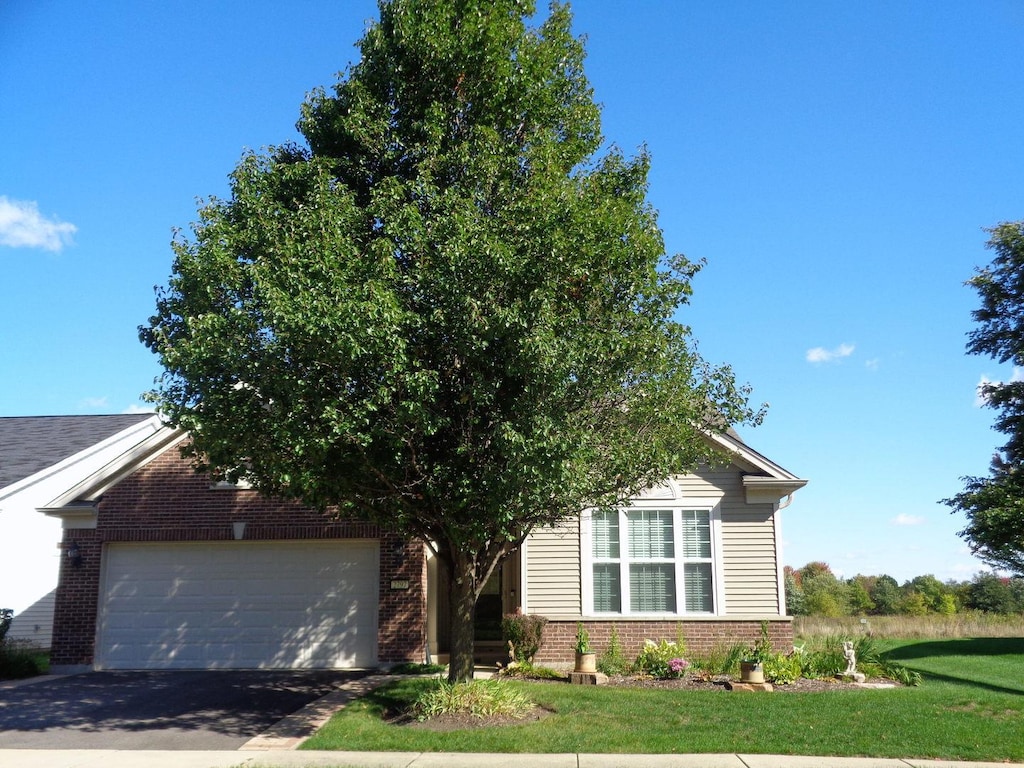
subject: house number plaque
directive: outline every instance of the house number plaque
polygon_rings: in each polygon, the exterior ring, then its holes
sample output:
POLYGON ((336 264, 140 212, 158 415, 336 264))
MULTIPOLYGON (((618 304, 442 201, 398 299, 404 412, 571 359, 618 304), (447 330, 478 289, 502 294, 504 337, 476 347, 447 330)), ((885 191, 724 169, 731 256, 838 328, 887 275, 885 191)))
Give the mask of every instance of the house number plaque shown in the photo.
POLYGON ((391 590, 405 590, 409 589, 410 585, 409 580, 391 580, 391 590))

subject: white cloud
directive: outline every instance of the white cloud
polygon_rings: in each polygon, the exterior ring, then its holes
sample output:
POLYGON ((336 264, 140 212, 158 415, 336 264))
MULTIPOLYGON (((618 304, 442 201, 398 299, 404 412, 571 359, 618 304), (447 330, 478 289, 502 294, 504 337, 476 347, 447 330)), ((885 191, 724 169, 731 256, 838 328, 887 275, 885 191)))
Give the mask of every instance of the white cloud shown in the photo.
POLYGON ((855 348, 853 344, 843 343, 831 350, 826 349, 822 347, 816 347, 808 350, 806 354, 806 361, 812 363, 822 363, 831 362, 848 357, 854 352, 855 348))
POLYGON ((133 404, 121 412, 124 414, 148 414, 155 413, 155 409, 151 405, 133 404))
POLYGON ((16 201, 0 195, 0 246, 38 248, 58 252, 66 245, 70 244, 72 236, 77 230, 76 225, 53 218, 47 219, 40 212, 35 201, 16 201))
POLYGON ((915 526, 924 524, 926 521, 925 517, 899 513, 896 517, 891 519, 891 523, 898 526, 915 526))
POLYGON ((80 401, 80 406, 91 409, 98 409, 107 407, 108 403, 107 397, 103 396, 99 397, 88 397, 80 401))
MULTIPOLYGON (((985 385, 992 384, 997 385, 1005 383, 1001 380, 993 380, 988 378, 988 376, 983 374, 980 379, 976 387, 975 399, 974 403, 977 408, 985 405, 987 400, 982 393, 982 389, 985 385)), ((1011 383, 1024 381, 1024 369, 1014 366, 1009 381, 1011 383)))
POLYGON ((866 361, 865 366, 868 370, 875 371, 879 369, 881 360, 878 358, 873 358, 866 361))
POLYGON ((975 562, 954 563, 949 569, 950 573, 960 580, 964 580, 970 578, 983 569, 976 560, 975 562))

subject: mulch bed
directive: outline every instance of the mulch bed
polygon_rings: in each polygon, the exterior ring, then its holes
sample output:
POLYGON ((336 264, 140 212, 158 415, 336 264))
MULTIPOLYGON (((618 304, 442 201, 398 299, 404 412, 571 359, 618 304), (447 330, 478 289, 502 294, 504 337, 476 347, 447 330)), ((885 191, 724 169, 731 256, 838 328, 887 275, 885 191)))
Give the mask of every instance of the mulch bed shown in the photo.
POLYGON ((533 707, 527 714, 519 718, 508 716, 493 716, 485 717, 475 716, 468 713, 451 713, 440 715, 421 721, 407 713, 384 717, 388 724, 438 732, 444 732, 485 727, 517 725, 530 723, 544 718, 554 713, 538 705, 533 707))
MULTIPOLYGON (((445 714, 421 721, 406 712, 392 712, 386 714, 385 719, 389 724, 440 732, 487 727, 524 724, 539 720, 550 715, 552 711, 536 706, 522 718, 504 716, 480 717, 464 713, 445 714)), ((632 676, 609 676, 607 687, 620 687, 654 689, 729 692, 726 678, 708 680, 689 676, 679 679, 666 680, 632 676)), ((815 679, 801 678, 787 685, 775 685, 773 691, 783 693, 806 693, 856 689, 855 684, 833 679, 815 679)), ((536 680, 537 684, 565 684, 564 680, 536 680)))
MULTIPOLYGON (((717 678, 709 680, 690 676, 679 679, 659 679, 630 676, 611 676, 607 685, 614 686, 674 690, 714 691, 729 692, 726 683, 729 678, 717 678)), ((853 684, 834 679, 820 679, 800 678, 792 683, 784 685, 773 684, 774 692, 816 692, 851 689, 857 687, 853 684)))

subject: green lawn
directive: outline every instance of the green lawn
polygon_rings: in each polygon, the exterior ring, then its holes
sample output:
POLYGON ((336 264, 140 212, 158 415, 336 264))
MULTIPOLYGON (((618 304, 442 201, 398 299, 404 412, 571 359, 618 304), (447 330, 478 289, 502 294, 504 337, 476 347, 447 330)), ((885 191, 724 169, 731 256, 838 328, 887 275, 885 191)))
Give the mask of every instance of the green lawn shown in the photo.
POLYGON ((925 674, 925 683, 917 688, 762 694, 586 687, 555 683, 514 683, 554 714, 534 723, 439 733, 383 723, 379 714, 385 709, 404 706, 430 681, 406 678, 379 690, 339 713, 302 748, 386 751, 575 752, 622 753, 753 753, 930 758, 994 761, 1024 759, 1024 639, 986 639, 944 641, 889 641, 890 657, 925 674))

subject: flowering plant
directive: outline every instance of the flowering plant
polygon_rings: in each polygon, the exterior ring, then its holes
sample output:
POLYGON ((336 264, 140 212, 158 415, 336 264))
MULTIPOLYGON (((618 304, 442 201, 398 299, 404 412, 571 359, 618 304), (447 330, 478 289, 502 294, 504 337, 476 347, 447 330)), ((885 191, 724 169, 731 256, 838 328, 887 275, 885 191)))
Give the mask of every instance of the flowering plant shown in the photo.
POLYGON ((674 658, 668 661, 668 666, 669 670, 675 677, 682 677, 690 665, 688 661, 682 658, 674 658))
POLYGON ((646 640, 634 666, 637 672, 657 678, 680 678, 685 676, 690 664, 681 654, 684 649, 677 643, 665 640, 658 642, 646 640))

